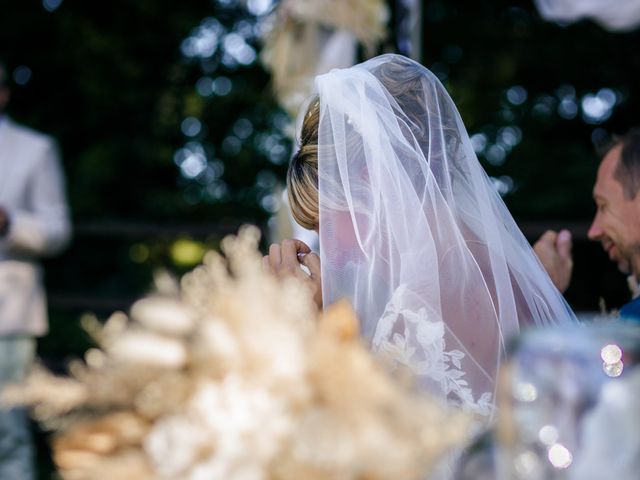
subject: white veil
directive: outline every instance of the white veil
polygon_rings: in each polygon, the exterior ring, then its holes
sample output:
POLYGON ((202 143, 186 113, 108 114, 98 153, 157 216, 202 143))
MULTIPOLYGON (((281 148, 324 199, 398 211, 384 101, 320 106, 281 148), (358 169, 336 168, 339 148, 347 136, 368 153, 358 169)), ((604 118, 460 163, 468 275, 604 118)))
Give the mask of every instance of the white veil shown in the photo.
POLYGON ((488 415, 492 411, 497 369, 508 339, 524 324, 545 325, 558 322, 575 321, 575 317, 543 269, 479 163, 455 105, 437 78, 423 66, 403 56, 387 54, 347 69, 336 69, 315 79, 320 108, 318 151, 320 246, 324 305, 345 297, 351 300, 360 318, 363 335, 373 348, 412 368, 421 386, 453 403, 488 415))

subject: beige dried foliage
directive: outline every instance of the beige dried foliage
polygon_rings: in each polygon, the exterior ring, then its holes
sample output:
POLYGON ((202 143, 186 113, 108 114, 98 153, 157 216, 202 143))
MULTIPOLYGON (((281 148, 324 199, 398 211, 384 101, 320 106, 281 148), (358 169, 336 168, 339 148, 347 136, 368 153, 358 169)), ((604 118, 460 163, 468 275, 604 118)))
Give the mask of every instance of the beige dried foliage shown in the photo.
POLYGON ((123 450, 111 455, 102 455, 83 450, 58 452, 54 450, 54 460, 60 469, 64 480, 104 480, 108 479, 129 480, 153 480, 157 478, 153 469, 143 452, 137 449, 123 450))
POLYGON ((290 17, 302 22, 317 23, 324 26, 352 31, 357 38, 369 49, 373 48, 375 42, 382 40, 386 35, 386 22, 390 19, 387 4, 382 0, 283 0, 279 6, 280 14, 290 17))
POLYGON ((102 455, 112 454, 118 450, 131 448, 141 444, 148 432, 150 424, 147 420, 130 412, 107 413, 100 418, 76 424, 73 429, 58 437, 54 441, 54 448, 57 454, 80 451, 102 455))
POLYGON ((27 379, 22 385, 12 385, 4 389, 2 393, 2 404, 9 407, 18 405, 27 404, 37 407, 42 419, 50 417, 63 415, 84 404, 91 396, 88 386, 75 379, 58 377, 47 372, 43 367, 36 365, 27 379))
POLYGON ((471 419, 462 413, 447 410, 388 375, 359 339, 357 318, 347 303, 339 303, 318 316, 309 289, 292 279, 276 279, 262 269, 257 229, 247 228, 222 243, 224 255, 209 253, 203 264, 182 279, 180 299, 151 297, 138 303, 131 320, 119 312, 102 327, 86 319, 99 346, 86 353, 86 362, 72 365, 70 379, 57 378, 40 369, 35 371, 25 386, 10 391, 14 402, 26 403, 39 408, 39 417, 58 429, 53 446, 55 461, 64 480, 96 480, 108 479, 155 480, 208 478, 273 480, 356 479, 422 479, 441 455, 467 438, 471 419), (184 363, 167 362, 154 335, 182 345, 186 357, 184 363), (122 340, 145 355, 124 355, 118 346, 122 340), (177 317, 173 326, 164 306, 177 317))
POLYGON ((324 312, 318 323, 318 331, 331 338, 347 342, 350 341, 357 341, 359 333, 359 324, 355 312, 350 304, 346 300, 342 300, 333 305, 324 312))
POLYGON ((271 72, 274 91, 281 105, 294 119, 304 100, 311 94, 313 78, 316 74, 323 73, 316 70, 320 59, 322 43, 328 32, 341 30, 349 32, 364 46, 368 56, 374 56, 376 45, 386 37, 387 33, 386 27, 389 16, 387 4, 382 0, 282 0, 279 4, 276 12, 271 20, 272 25, 265 37, 261 55, 262 61, 271 72))

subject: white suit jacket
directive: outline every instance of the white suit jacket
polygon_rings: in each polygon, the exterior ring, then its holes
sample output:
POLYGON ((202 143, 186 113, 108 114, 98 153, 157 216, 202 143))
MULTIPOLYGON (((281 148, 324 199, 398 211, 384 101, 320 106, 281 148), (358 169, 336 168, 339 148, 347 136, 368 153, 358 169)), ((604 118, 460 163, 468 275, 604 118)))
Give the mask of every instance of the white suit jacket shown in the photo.
POLYGON ((0 117, 0 205, 8 212, 11 222, 7 235, 0 238, 0 336, 21 335, 44 335, 48 329, 47 314, 41 268, 36 261, 40 257, 57 253, 68 244, 71 232, 68 206, 66 200, 64 178, 56 146, 51 138, 16 124, 6 117, 0 117))

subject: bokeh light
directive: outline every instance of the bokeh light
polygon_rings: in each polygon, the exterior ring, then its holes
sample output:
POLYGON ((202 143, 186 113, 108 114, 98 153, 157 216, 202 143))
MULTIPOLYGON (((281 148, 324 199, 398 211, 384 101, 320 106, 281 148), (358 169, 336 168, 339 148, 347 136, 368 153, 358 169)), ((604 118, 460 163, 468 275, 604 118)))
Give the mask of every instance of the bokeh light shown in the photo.
POLYGON ((599 124, 610 118, 618 99, 617 94, 612 90, 608 88, 602 88, 596 94, 590 93, 583 96, 581 100, 582 116, 583 120, 587 123, 594 124, 599 124))
POLYGON ((61 5, 63 0, 43 0, 42 2, 43 8, 49 12, 52 12, 58 9, 61 5))
POLYGON ((516 105, 521 105, 526 101, 528 97, 528 93, 526 89, 522 86, 512 86, 507 90, 506 95, 507 99, 511 104, 516 105))
POLYGON ((539 430, 538 437, 541 442, 546 445, 549 446, 555 445, 559 438, 559 433, 556 427, 549 425, 545 425, 539 430))
POLYGON ((535 385, 531 383, 527 382, 517 382, 514 388, 513 394, 516 400, 524 402, 532 402, 538 399, 538 391, 535 385))
POLYGON ((175 241, 171 246, 170 251, 170 255, 173 262, 177 265, 183 267, 191 267, 201 262, 206 250, 203 243, 188 239, 183 238, 175 241))
POLYGON ((186 178, 192 179, 196 177, 204 171, 207 165, 207 158, 203 145, 197 142, 188 142, 184 147, 176 152, 174 156, 174 161, 180 168, 181 174, 186 178))
POLYGON ((618 345, 614 344, 606 344, 601 350, 601 357, 604 363, 615 363, 619 362, 622 358, 622 349, 618 345))
POLYGON ((275 0, 247 0, 247 8, 250 13, 256 16, 261 16, 270 13, 275 5, 275 0))
POLYGON ((488 136, 483 133, 474 133, 470 138, 472 146, 474 150, 478 155, 483 153, 487 147, 488 141, 488 136))
POLYGON ((493 185, 497 192, 503 197, 515 191, 515 183, 512 177, 505 175, 498 177, 490 177, 493 185))
POLYGON ((570 451, 563 445, 559 443, 556 443, 549 448, 548 453, 548 458, 551 464, 556 468, 561 469, 565 469, 569 467, 573 461, 573 457, 570 451))
POLYGON ((23 86, 27 84, 30 80, 32 76, 32 70, 28 66, 22 65, 15 68, 13 72, 13 78, 16 84, 23 86))
POLYGON ((191 58, 208 58, 215 54, 220 42, 220 37, 224 34, 225 30, 218 20, 211 18, 207 18, 202 21, 200 26, 194 29, 189 37, 184 40, 181 45, 182 54, 186 57, 191 58))
POLYGON ((197 118, 193 117, 188 117, 183 120, 181 126, 181 130, 184 135, 190 137, 194 137, 198 135, 202 130, 202 124, 197 118))

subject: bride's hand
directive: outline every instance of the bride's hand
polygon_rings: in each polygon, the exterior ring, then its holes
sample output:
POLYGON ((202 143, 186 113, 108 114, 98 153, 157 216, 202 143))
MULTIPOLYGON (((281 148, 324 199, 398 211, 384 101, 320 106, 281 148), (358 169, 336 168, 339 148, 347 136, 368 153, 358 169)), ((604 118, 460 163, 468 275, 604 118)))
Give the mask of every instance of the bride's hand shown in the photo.
POLYGON ((322 298, 321 277, 320 260, 317 254, 313 253, 309 247, 302 241, 295 239, 285 239, 279 244, 272 244, 269 249, 269 254, 263 257, 263 265, 278 275, 292 275, 306 282, 310 282, 314 288, 314 300, 318 308, 322 308, 322 298), (309 274, 305 274, 300 265, 304 265, 309 270, 309 274))

